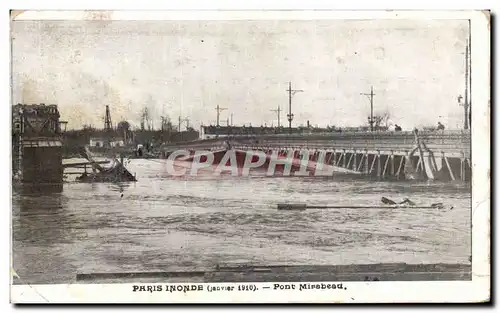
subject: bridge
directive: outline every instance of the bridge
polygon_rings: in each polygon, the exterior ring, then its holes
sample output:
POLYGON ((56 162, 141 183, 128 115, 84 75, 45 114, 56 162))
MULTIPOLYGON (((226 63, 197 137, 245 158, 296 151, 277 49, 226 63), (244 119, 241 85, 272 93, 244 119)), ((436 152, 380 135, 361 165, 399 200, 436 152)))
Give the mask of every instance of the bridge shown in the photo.
POLYGON ((410 132, 364 132, 309 134, 281 134, 250 136, 236 136, 201 140, 185 143, 165 145, 162 152, 165 157, 176 150, 198 151, 202 150, 215 152, 227 149, 235 149, 245 151, 262 151, 269 155, 276 151, 281 154, 292 153, 299 158, 299 152, 306 151, 310 161, 320 161, 330 165, 338 166, 364 175, 390 179, 425 179, 451 181, 460 180, 468 182, 471 178, 471 140, 470 131, 466 130, 450 131, 416 131, 410 132))
POLYGON ((51 185, 62 188, 63 175, 62 156, 62 143, 60 137, 61 130, 60 125, 65 122, 59 121, 60 114, 56 105, 34 104, 32 105, 22 104, 18 104, 12 107, 12 173, 14 181, 36 188, 43 186, 51 185))

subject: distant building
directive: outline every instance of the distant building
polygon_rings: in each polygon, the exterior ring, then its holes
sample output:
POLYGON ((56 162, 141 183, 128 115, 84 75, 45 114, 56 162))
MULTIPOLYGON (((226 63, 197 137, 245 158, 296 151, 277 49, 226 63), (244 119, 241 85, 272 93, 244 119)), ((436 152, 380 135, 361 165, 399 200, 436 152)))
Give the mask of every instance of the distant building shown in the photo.
POLYGON ((92 137, 94 138, 90 138, 89 145, 91 147, 123 147, 125 144, 123 140, 119 139, 111 139, 96 137, 92 137))
POLYGON ((200 139, 208 139, 228 137, 245 137, 259 135, 286 134, 292 133, 295 134, 301 134, 317 132, 326 132, 331 131, 327 129, 300 127, 296 128, 280 127, 274 127, 260 126, 256 127, 250 126, 202 126, 201 128, 200 139))
MULTIPOLYGON (((263 135, 284 134, 315 134, 322 133, 345 132, 369 132, 371 128, 367 126, 353 127, 344 127, 342 128, 333 126, 325 128, 311 127, 309 123, 309 127, 298 127, 294 128, 282 127, 270 127, 262 126, 258 127, 246 126, 202 126, 201 129, 200 139, 209 139, 229 137, 243 137, 263 135)), ((388 127, 376 126, 373 131, 387 131, 388 127)))

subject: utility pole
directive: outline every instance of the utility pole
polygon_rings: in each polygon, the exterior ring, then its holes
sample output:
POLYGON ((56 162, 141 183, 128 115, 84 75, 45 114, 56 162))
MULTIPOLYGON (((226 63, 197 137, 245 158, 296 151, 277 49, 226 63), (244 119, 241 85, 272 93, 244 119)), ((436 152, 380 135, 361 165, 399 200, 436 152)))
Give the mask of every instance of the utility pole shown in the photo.
POLYGON ((273 112, 277 113, 278 122, 277 126, 279 129, 280 125, 280 114, 281 110, 279 104, 278 107, 276 110, 270 110, 273 112))
POLYGON ((231 116, 230 122, 232 127, 233 125, 233 113, 231 113, 230 118, 231 116))
POLYGON ((303 92, 303 90, 293 90, 291 86, 291 82, 289 82, 289 87, 286 91, 288 92, 289 96, 289 112, 287 115, 288 120, 289 124, 289 129, 291 134, 292 128, 292 121, 294 116, 292 112, 292 106, 291 108, 292 101, 292 97, 295 93, 299 92, 303 92))
POLYGON ((147 129, 150 129, 149 120, 149 114, 148 109, 146 106, 143 110, 143 112, 141 118, 141 130, 143 131, 147 129))
POLYGON ((188 130, 189 126, 189 117, 184 118, 184 119, 179 116, 178 119, 178 123, 179 123, 178 127, 178 131, 181 132, 181 128, 182 122, 186 122, 186 130, 188 130))
POLYGON ((471 91, 472 93, 472 79, 471 81, 472 73, 472 54, 470 32, 470 19, 469 22, 469 38, 468 45, 467 45, 469 48, 469 67, 468 65, 469 73, 469 101, 468 105, 469 113, 468 119, 469 117, 469 128, 470 128, 472 124, 471 123, 471 110, 472 96, 471 91))
POLYGON ((367 93, 361 93, 361 95, 365 95, 369 97, 370 103, 370 117, 368 118, 370 126, 370 130, 373 132, 374 117, 373 116, 373 98, 375 94, 373 92, 373 86, 371 86, 371 90, 369 94, 367 93))
POLYGON ((224 110, 227 110, 227 108, 223 108, 219 107, 219 106, 218 104, 216 108, 217 112, 217 121, 216 125, 217 127, 220 126, 219 123, 220 116, 220 112, 224 110))
POLYGON ((470 64, 470 37, 466 43, 465 52, 465 90, 464 97, 461 95, 458 96, 458 104, 464 108, 464 130, 469 129, 470 123, 470 116, 471 118, 470 109, 470 69, 471 71, 470 64))
POLYGON ((463 103, 464 111, 464 128, 466 131, 469 127, 469 112, 470 106, 469 100, 470 102, 469 95, 469 78, 470 74, 469 71, 470 67, 469 62, 470 64, 469 51, 469 41, 468 39, 466 44, 465 51, 465 86, 464 105, 463 103))
POLYGON ((165 130, 165 118, 163 115, 159 118, 161 118, 161 139, 162 143, 165 142, 164 132, 165 130))

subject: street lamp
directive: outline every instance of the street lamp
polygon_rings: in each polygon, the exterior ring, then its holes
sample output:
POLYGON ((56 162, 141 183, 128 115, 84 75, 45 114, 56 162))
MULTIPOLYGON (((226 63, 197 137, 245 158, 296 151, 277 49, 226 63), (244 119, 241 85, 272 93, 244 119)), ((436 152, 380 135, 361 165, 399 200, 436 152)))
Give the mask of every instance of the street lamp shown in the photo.
POLYGON ((464 96, 460 95, 457 97, 457 101, 459 105, 460 106, 464 107, 464 129, 468 129, 469 124, 470 112, 469 113, 470 108, 469 107, 469 103, 466 102, 468 101, 462 101, 464 96))
POLYGON ((373 131, 373 129, 374 119, 370 116, 368 116, 367 119, 368 123, 370 126, 370 130, 373 131))
POLYGON ((288 113, 287 115, 287 119, 288 119, 290 131, 291 131, 291 122, 293 121, 294 115, 293 113, 288 113))

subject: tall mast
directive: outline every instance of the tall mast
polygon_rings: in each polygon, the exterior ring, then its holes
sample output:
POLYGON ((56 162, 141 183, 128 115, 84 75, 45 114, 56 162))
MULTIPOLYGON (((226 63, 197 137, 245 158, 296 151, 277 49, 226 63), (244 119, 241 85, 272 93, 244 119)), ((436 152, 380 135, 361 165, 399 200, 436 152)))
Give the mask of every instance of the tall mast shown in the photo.
POLYGON ((111 131, 112 129, 112 125, 110 113, 109 109, 109 105, 106 105, 105 118, 105 123, 104 127, 106 131, 111 131))
POLYGON ((468 84, 469 88, 469 95, 468 100, 469 98, 468 108, 469 114, 468 118, 469 124, 469 128, 471 125, 471 101, 472 103, 471 91, 472 87, 471 82, 471 73, 472 69, 471 65, 472 61, 471 47, 471 36, 470 19, 469 21, 469 29, 468 48, 469 56, 468 61, 469 59, 468 70, 468 75, 469 79, 468 84))
POLYGON ((464 106, 464 129, 468 129, 469 123, 468 121, 469 117, 469 107, 468 109, 469 103, 469 44, 468 39, 466 44, 465 51, 465 85, 464 106))
POLYGON ((280 126, 280 115, 281 109, 279 105, 276 110, 270 110, 273 112, 277 113, 278 124, 277 125, 278 129, 280 126))
POLYGON ((361 95, 365 95, 369 97, 370 103, 370 115, 369 119, 370 129, 373 133, 374 124, 373 107, 373 101, 374 97, 373 86, 371 86, 371 88, 370 93, 361 93, 361 95))
POLYGON ((218 104, 216 108, 217 114, 216 126, 220 126, 219 122, 220 118, 220 112, 224 110, 227 110, 227 108, 221 108, 218 104))
POLYGON ((289 82, 289 87, 286 91, 288 92, 289 96, 289 112, 287 115, 288 120, 289 124, 289 129, 291 133, 292 127, 292 121, 294 117, 294 115, 292 112, 292 105, 291 107, 292 101, 292 97, 295 93, 299 92, 303 92, 303 90, 293 90, 291 86, 291 82, 289 82))

